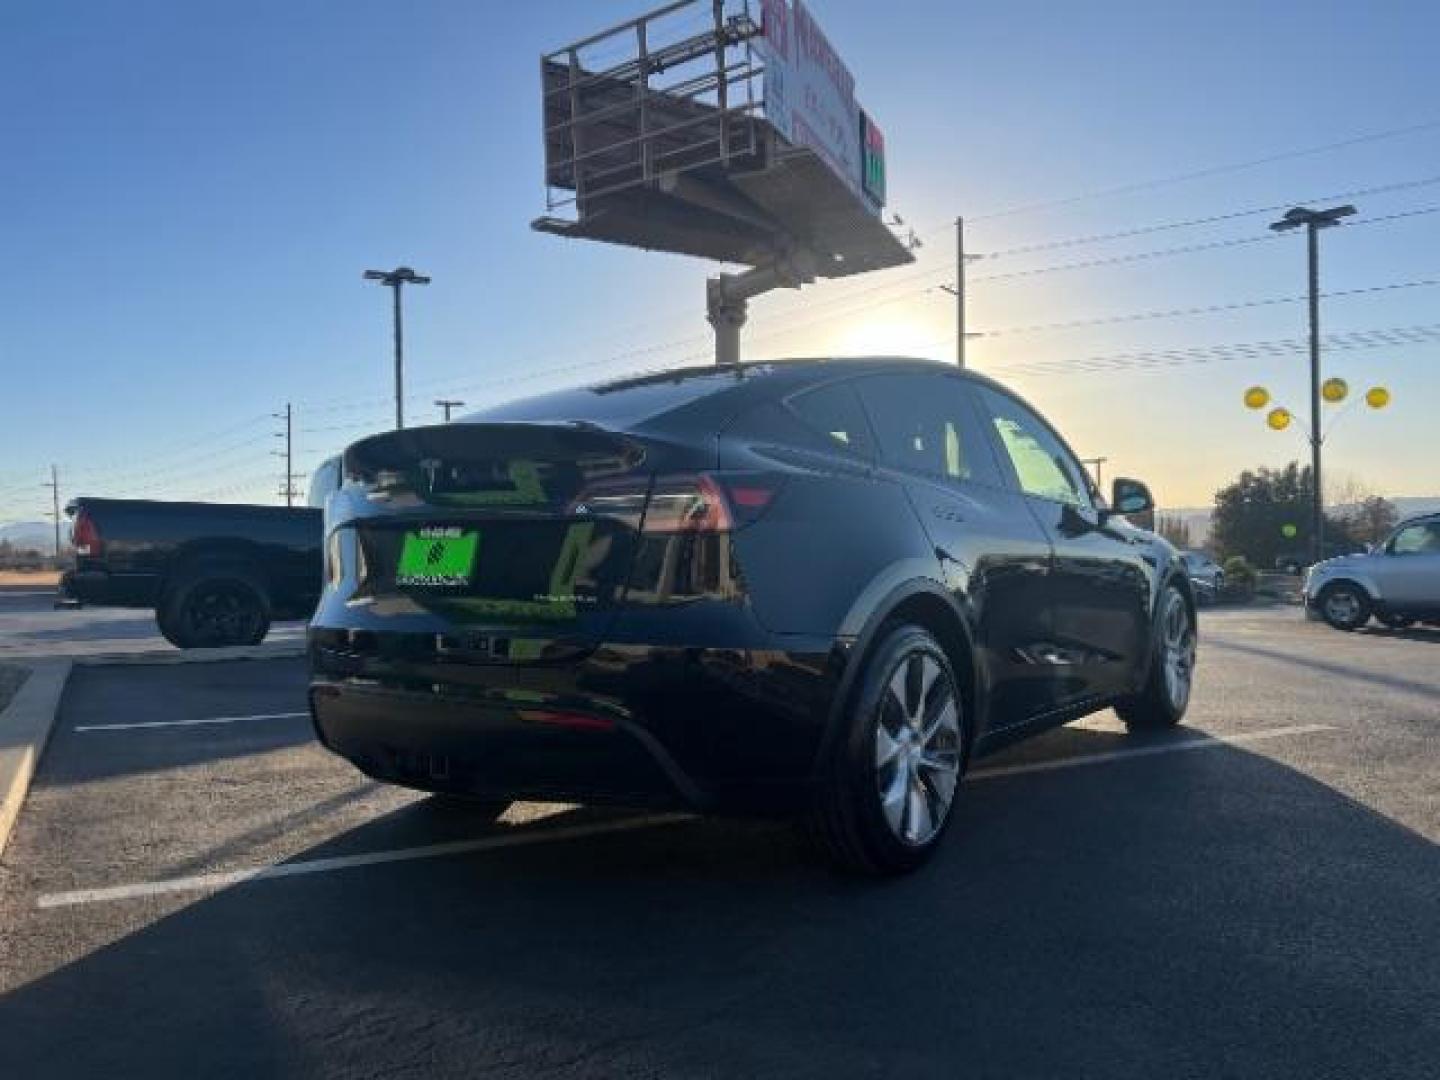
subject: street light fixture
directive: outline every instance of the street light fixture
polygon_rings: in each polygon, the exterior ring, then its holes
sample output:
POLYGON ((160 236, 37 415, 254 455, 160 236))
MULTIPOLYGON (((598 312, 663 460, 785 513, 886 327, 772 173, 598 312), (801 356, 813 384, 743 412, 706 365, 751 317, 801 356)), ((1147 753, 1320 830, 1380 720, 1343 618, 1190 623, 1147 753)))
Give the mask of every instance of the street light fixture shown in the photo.
POLYGON ((436 399, 433 404, 443 410, 445 424, 451 421, 451 413, 454 408, 462 407, 466 404, 464 401, 455 399, 436 399))
POLYGON ((396 429, 403 429, 403 329, 401 291, 404 285, 428 285, 432 279, 428 276, 419 275, 411 267, 401 266, 392 271, 366 270, 363 275, 364 280, 376 281, 393 289, 394 354, 396 429))
POLYGON ((1357 213, 1355 206, 1349 204, 1322 210, 1300 207, 1292 208, 1280 219, 1270 224, 1270 229, 1279 233, 1303 227, 1307 230, 1309 296, 1311 403, 1310 441, 1313 489, 1312 512, 1312 556, 1315 563, 1323 559, 1323 511, 1321 431, 1321 372, 1319 322, 1318 232, 1339 224, 1340 219, 1357 213))

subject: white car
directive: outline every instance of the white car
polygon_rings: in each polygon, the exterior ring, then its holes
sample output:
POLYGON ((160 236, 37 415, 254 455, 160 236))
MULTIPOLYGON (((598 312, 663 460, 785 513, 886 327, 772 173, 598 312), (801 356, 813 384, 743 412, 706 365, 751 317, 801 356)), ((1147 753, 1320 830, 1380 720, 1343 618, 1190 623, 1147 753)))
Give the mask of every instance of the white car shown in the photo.
POLYGON ((1368 553, 1328 559, 1311 567, 1305 579, 1304 592, 1307 615, 1323 619, 1335 628, 1348 631, 1361 628, 1373 615, 1386 625, 1396 629, 1418 622, 1440 623, 1440 514, 1432 514, 1403 521, 1383 543, 1375 545, 1368 553))

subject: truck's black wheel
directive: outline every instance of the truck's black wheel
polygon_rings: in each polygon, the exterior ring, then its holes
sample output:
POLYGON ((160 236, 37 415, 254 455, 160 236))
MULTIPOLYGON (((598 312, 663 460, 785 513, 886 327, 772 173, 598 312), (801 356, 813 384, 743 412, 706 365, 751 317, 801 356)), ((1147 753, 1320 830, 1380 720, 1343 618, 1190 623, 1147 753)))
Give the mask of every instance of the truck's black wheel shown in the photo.
POLYGON ((185 649, 259 644, 268 632, 271 620, 271 604, 263 580, 252 570, 243 566, 198 566, 182 572, 169 588, 157 610, 157 624, 163 636, 177 647, 185 649))

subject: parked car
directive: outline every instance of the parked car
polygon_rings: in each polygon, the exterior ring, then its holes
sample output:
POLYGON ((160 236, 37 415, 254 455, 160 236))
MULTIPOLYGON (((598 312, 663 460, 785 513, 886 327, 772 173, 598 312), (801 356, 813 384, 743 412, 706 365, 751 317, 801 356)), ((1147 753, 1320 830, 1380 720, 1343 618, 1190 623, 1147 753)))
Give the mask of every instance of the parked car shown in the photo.
POLYGON ((272 618, 306 618, 313 611, 321 589, 323 525, 320 505, 339 476, 337 458, 320 467, 311 485, 312 506, 292 508, 271 506, 80 497, 68 504, 76 563, 61 579, 60 594, 88 605, 153 608, 161 635, 179 648, 258 644, 267 635, 272 618))
POLYGON ((1349 631, 1363 627, 1373 616, 1385 625, 1396 629, 1417 622, 1440 623, 1440 515, 1430 514, 1401 522, 1386 540, 1366 553, 1327 560, 1312 567, 1305 580, 1304 591, 1307 614, 1324 620, 1337 629, 1349 631))
POLYGON ((1223 568, 1214 558, 1205 551, 1194 549, 1185 549, 1181 554, 1191 581, 1197 604, 1214 604, 1219 598, 1225 584, 1225 576, 1223 568))
MULTIPOLYGON (((1274 565, 1276 571, 1298 577, 1304 576, 1305 571, 1315 562, 1309 549, 1285 551, 1276 557, 1274 565)), ((1366 550, 1364 546, 1348 540, 1326 540, 1323 545, 1324 559, 1331 559, 1356 554, 1364 554, 1366 550)))
POLYGON ((928 858, 950 823, 956 790, 972 757, 1112 705, 1131 729, 1170 728, 1185 714, 1197 650, 1192 587, 1176 549, 1121 519, 1153 504, 1143 483, 1116 479, 1109 506, 1094 498, 1079 459, 1040 415, 996 382, 926 361, 848 360, 703 367, 550 394, 480 412, 451 424, 367 437, 344 452, 344 486, 329 501, 326 587, 310 628, 311 706, 319 740, 376 779, 474 800, 477 813, 499 814, 512 799, 679 805, 706 811, 801 812, 837 862, 863 872, 900 872, 928 858))

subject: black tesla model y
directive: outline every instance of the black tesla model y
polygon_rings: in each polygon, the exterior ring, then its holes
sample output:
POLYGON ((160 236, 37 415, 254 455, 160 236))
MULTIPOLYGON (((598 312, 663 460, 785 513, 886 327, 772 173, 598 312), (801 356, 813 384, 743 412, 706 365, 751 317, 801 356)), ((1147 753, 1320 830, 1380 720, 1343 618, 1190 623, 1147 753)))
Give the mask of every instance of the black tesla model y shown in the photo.
POLYGON ((842 865, 879 874, 915 868, 941 842, 970 759, 1014 740, 1109 706, 1134 730, 1174 726, 1187 708, 1197 641, 1193 599, 1182 558, 1164 541, 1119 517, 1151 508, 1145 485, 1120 479, 1107 504, 1055 429, 1014 394, 983 378, 922 360, 801 361, 682 370, 534 397, 474 414, 452 424, 373 435, 344 452, 344 482, 327 507, 327 585, 309 632, 314 725, 323 744, 381 780, 464 798, 495 814, 517 798, 807 815, 815 835, 842 865))

